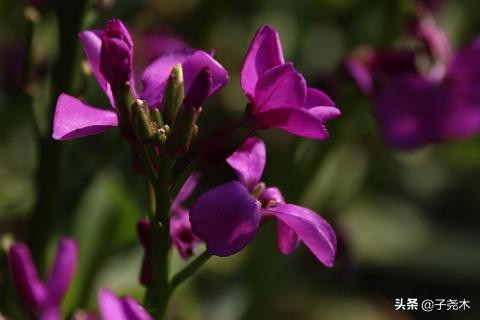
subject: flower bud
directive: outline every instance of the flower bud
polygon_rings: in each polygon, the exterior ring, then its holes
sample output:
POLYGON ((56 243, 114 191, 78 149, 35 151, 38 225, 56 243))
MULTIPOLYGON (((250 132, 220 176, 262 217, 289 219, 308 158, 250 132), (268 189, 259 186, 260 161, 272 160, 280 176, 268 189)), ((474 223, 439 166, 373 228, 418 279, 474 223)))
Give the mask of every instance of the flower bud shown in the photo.
POLYGON ((149 112, 148 107, 142 100, 137 99, 134 103, 132 107, 133 119, 135 135, 140 142, 147 144, 150 142, 154 135, 154 128, 152 127, 152 123, 149 112))
POLYGON ((102 36, 102 40, 100 56, 100 71, 111 86, 113 91, 118 90, 126 82, 130 80, 132 70, 133 52, 133 42, 126 28, 120 20, 116 19, 112 19, 107 23, 102 36))
POLYGON ((198 130, 196 128, 196 124, 201 111, 201 109, 191 108, 182 108, 177 116, 177 119, 168 137, 166 144, 166 150, 167 154, 173 157, 177 157, 182 155, 189 151, 192 139, 198 130))
POLYGON ((184 98, 184 84, 183 73, 181 64, 176 64, 173 68, 169 77, 168 80, 163 102, 163 109, 166 123, 172 125, 175 120, 184 98))
POLYGON ((213 82, 212 73, 209 67, 204 67, 198 74, 189 89, 183 102, 185 108, 194 108, 198 109, 205 102, 209 95, 213 82))

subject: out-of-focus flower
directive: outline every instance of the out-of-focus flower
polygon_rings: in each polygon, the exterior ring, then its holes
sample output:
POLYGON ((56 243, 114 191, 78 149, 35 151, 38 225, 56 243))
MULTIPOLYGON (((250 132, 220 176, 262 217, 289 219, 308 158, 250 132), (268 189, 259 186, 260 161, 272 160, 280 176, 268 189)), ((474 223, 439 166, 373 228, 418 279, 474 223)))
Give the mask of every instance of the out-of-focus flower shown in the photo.
POLYGON ((349 73, 364 93, 370 96, 375 105, 376 113, 385 140, 392 146, 399 149, 412 149, 431 143, 454 139, 467 138, 480 133, 480 95, 477 90, 480 83, 480 65, 476 59, 480 54, 480 41, 476 40, 461 50, 454 53, 444 33, 427 14, 414 24, 413 34, 423 43, 423 48, 418 49, 369 52, 349 58, 346 63, 349 73), (423 61, 425 65, 418 65, 419 60, 423 61))
POLYGON ((325 126, 325 122, 340 116, 340 111, 335 106, 334 102, 324 93, 318 89, 307 87, 306 81, 300 73, 296 71, 291 63, 285 63, 281 43, 277 31, 266 24, 258 30, 251 44, 246 56, 241 73, 241 85, 245 94, 250 101, 251 105, 249 110, 251 118, 259 128, 265 128, 274 127, 279 128, 299 136, 318 139, 325 139, 329 136, 325 126))
POLYGON ((232 181, 208 191, 195 202, 190 210, 190 218, 193 232, 206 242, 207 250, 212 254, 220 256, 228 256, 241 250, 253 240, 262 220, 269 218, 277 218, 278 247, 281 253, 286 254, 291 253, 297 246, 300 241, 304 242, 313 254, 325 265, 329 267, 333 265, 336 249, 336 237, 332 228, 326 221, 313 211, 296 205, 286 203, 278 188, 265 186, 260 180, 264 168, 266 155, 264 143, 260 139, 251 137, 235 152, 227 159, 227 163, 235 170, 240 181, 232 181))
POLYGON ((8 257, 12 276, 14 284, 19 294, 30 313, 32 317, 36 319, 53 320, 58 320, 63 318, 61 314, 61 304, 70 284, 76 268, 78 253, 77 243, 72 239, 66 238, 62 238, 59 242, 54 262, 47 282, 42 282, 39 278, 28 247, 22 243, 17 243, 11 246, 8 257))
POLYGON ((154 320, 149 314, 136 300, 131 297, 127 296, 120 298, 117 297, 114 293, 107 289, 101 289, 98 296, 100 313, 102 320, 154 320))
MULTIPOLYGON (((201 240, 193 234, 189 218, 189 211, 182 205, 191 195, 198 183, 199 175, 194 172, 187 180, 172 205, 170 221, 170 238, 173 244, 177 249, 182 258, 187 259, 193 255, 195 247, 201 240)), ((151 282, 152 250, 152 242, 150 224, 147 219, 140 219, 137 224, 137 232, 145 251, 140 274, 140 281, 143 285, 147 285, 151 282)))

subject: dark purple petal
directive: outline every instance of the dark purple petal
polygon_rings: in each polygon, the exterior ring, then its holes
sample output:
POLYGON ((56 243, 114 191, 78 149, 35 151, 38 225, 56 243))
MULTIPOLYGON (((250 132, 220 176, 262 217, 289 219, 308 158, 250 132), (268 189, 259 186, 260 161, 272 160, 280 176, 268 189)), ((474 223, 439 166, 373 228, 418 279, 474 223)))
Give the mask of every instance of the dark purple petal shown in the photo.
POLYGON ((37 271, 30 253, 30 251, 24 243, 16 243, 10 247, 8 258, 9 260, 10 270, 15 287, 29 310, 31 312, 40 307, 46 301, 46 288, 42 282, 38 279, 37 271))
POLYGON ((263 25, 257 32, 247 52, 241 73, 241 85, 245 93, 249 99, 253 99, 255 95, 255 88, 260 77, 268 70, 273 67, 284 63, 283 51, 279 37, 278 32, 274 29, 267 25, 263 25))
POLYGON ((189 218, 189 214, 188 210, 180 207, 173 207, 171 216, 170 225, 170 237, 173 244, 178 250, 181 257, 185 259, 191 257, 194 253, 195 246, 200 242, 199 238, 193 234, 191 224, 189 218))
MULTIPOLYGON (((283 223, 285 227, 294 231, 302 241, 310 250, 326 267, 332 267, 336 252, 336 236, 334 231, 330 225, 321 217, 316 213, 306 208, 290 204, 286 204, 271 208, 264 209, 265 214, 273 216, 283 223)), ((279 240, 279 244, 286 246, 282 249, 289 253, 292 248, 293 244, 292 238, 290 233, 285 230, 282 225, 282 233, 278 236, 285 236, 288 238, 279 240)))
POLYGON ((261 76, 257 83, 253 104, 253 113, 257 113, 264 112, 271 109, 282 108, 303 108, 305 103, 307 94, 307 88, 305 80, 302 75, 295 70, 292 64, 284 64, 271 68, 261 76))
POLYGON ((345 67, 348 74, 353 80, 364 95, 370 95, 374 93, 374 85, 370 69, 356 57, 348 57, 345 61, 345 67))
POLYGON ((133 81, 133 43, 128 31, 121 21, 117 19, 112 19, 107 24, 102 35, 102 41, 100 53, 100 69, 107 82, 114 88, 119 88, 128 81, 133 81))
POLYGON ((201 107, 208 97, 213 83, 212 73, 208 67, 204 67, 197 75, 186 95, 183 102, 185 108, 197 108, 201 107))
POLYGON ((118 126, 118 120, 115 112, 108 110, 99 109, 88 105, 82 101, 76 98, 66 94, 61 94, 58 99, 55 112, 53 126, 53 132, 52 137, 57 140, 68 140, 98 134, 104 132, 113 127, 118 126))
POLYGON ((303 137, 323 140, 328 138, 328 133, 324 125, 324 121, 319 117, 307 109, 301 108, 280 108, 278 109, 274 109, 254 115, 253 119, 259 128, 279 128, 296 135, 303 137))
POLYGON ((227 84, 229 77, 227 72, 221 64, 214 59, 212 55, 200 50, 195 50, 193 53, 182 65, 184 73, 185 91, 187 96, 198 74, 206 67, 210 70, 212 77, 212 84, 210 88, 208 96, 210 96, 214 94, 227 84))
POLYGON ((241 250, 252 241, 259 226, 261 217, 260 208, 260 204, 248 191, 244 185, 237 181, 233 181, 212 189, 203 194, 193 205, 190 211, 190 219, 194 234, 204 240, 210 253, 219 256, 226 256, 231 255, 241 250))
POLYGON ((47 285, 49 303, 60 305, 61 302, 66 293, 75 272, 78 256, 78 248, 75 240, 67 238, 62 238, 59 242, 54 262, 47 285))
POLYGON ((106 80, 103 75, 100 71, 100 55, 103 31, 99 30, 88 30, 80 33, 79 35, 84 51, 93 73, 99 85, 107 96, 112 107, 116 106, 115 105, 110 85, 106 80))
POLYGON ((259 183, 265 166, 266 156, 266 150, 264 142, 258 138, 254 137, 250 137, 225 161, 234 169, 239 179, 250 191, 259 183))

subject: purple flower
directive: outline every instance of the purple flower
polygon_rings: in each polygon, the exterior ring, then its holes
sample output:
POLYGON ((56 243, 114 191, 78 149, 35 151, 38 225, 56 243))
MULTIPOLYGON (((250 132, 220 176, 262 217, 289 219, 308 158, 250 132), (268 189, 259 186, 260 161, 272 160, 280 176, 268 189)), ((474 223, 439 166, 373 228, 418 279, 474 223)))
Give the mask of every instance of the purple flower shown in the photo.
MULTIPOLYGON (((182 205, 191 195, 198 183, 199 174, 192 174, 187 180, 172 205, 170 221, 170 238, 173 244, 177 249, 182 258, 187 259, 193 255, 195 247, 201 240, 192 233, 188 209, 185 209, 182 205)), ((152 252, 152 242, 150 224, 147 219, 140 219, 137 224, 137 232, 145 251, 140 274, 140 282, 145 286, 149 284, 151 280, 152 252)))
POLYGON ((325 139, 329 136, 324 123, 339 116, 340 112, 335 106, 334 102, 324 93, 318 89, 307 87, 306 82, 302 75, 296 71, 291 63, 285 63, 280 40, 277 31, 266 24, 258 30, 247 53, 241 73, 241 84, 245 94, 251 102, 250 111, 251 118, 259 128, 276 127, 302 137, 318 139, 325 139))
POLYGON ((253 240, 262 220, 274 217, 277 221, 278 247, 281 253, 288 254, 294 250, 301 240, 324 265, 332 267, 336 250, 336 236, 330 225, 316 213, 306 208, 286 203, 279 189, 274 187, 267 187, 260 180, 264 168, 266 155, 264 143, 257 138, 251 137, 242 146, 227 159, 227 163, 234 169, 240 181, 232 181, 208 191, 195 202, 190 210, 190 217, 193 233, 206 242, 207 250, 212 254, 219 256, 228 256, 241 250, 253 240))
POLYGON ((112 19, 107 24, 101 37, 102 40, 100 54, 100 70, 108 83, 114 88, 121 88, 128 81, 132 80, 133 68, 133 42, 128 31, 121 21, 117 19, 112 19))
POLYGON ((59 242, 54 262, 47 282, 42 282, 38 277, 37 271, 28 248, 25 244, 20 242, 15 244, 10 248, 8 257, 12 276, 14 284, 20 296, 27 307, 32 317, 47 320, 54 320, 61 319, 61 304, 74 274, 77 262, 78 252, 77 244, 74 239, 62 238, 59 242))
POLYGON ((477 89, 480 84, 480 65, 477 58, 480 53, 480 41, 476 41, 454 54, 451 49, 447 39, 441 29, 436 26, 430 16, 426 16, 416 23, 414 34, 423 44, 426 51, 414 50, 371 52, 361 58, 352 58, 346 62, 352 76, 364 93, 368 94, 374 102, 377 116, 385 140, 392 146, 399 149, 412 149, 431 143, 454 139, 467 138, 480 133, 480 96, 477 89), (431 60, 429 68, 421 72, 416 63, 418 56, 425 53, 429 55, 431 60))
MULTIPOLYGON (((112 92, 112 86, 125 82, 125 78, 128 68, 129 72, 127 79, 135 96, 137 96, 134 83, 134 76, 131 70, 131 65, 133 50, 131 39, 126 29, 119 20, 111 20, 104 31, 96 30, 89 30, 80 33, 80 39, 94 75, 98 83, 109 99, 112 110, 101 109, 91 106, 79 99, 64 93, 59 96, 55 111, 52 137, 57 140, 68 140, 102 133, 119 124, 112 92), (115 73, 117 67, 119 72, 115 73)), ((140 95, 142 99, 146 99, 151 107, 159 107, 163 99, 163 95, 168 78, 174 65, 178 63, 182 63, 186 94, 188 97, 190 87, 200 72, 206 67, 210 70, 212 77, 212 84, 207 96, 212 95, 225 85, 228 80, 228 75, 225 69, 207 53, 200 50, 190 49, 184 49, 161 57, 147 67, 142 77, 143 89, 140 95)))
POLYGON ((132 297, 126 296, 122 298, 118 298, 114 293, 107 289, 101 289, 98 296, 101 318, 104 320, 154 320, 143 307, 134 299, 132 297))

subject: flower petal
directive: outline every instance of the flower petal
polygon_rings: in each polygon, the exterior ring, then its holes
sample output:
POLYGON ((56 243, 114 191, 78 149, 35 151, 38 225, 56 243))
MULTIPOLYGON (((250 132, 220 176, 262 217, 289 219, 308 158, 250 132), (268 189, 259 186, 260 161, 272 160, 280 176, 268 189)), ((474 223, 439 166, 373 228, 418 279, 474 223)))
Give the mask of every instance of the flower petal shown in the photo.
POLYGON ((292 64, 284 64, 272 68, 263 74, 257 83, 255 90, 253 113, 264 112, 271 109, 280 108, 303 108, 305 103, 307 94, 307 88, 305 80, 302 75, 295 70, 292 64))
POLYGON ((335 107, 335 104, 331 98, 326 94, 322 91, 315 88, 309 87, 307 89, 307 96, 305 106, 307 108, 320 107, 318 106, 327 107, 335 107))
POLYGON ((95 108, 72 96, 62 93, 59 97, 57 103, 54 117, 53 132, 52 137, 57 140, 68 140, 98 134, 104 132, 113 127, 118 126, 118 121, 116 113, 112 111, 95 108))
POLYGON ((30 253, 30 251, 24 243, 15 243, 10 248, 8 257, 11 272, 14 284, 19 294, 30 311, 39 307, 46 299, 46 289, 43 283, 38 279, 37 271, 30 253))
POLYGON ((200 176, 200 174, 198 173, 194 173, 189 176, 189 177, 184 184, 178 194, 174 202, 173 206, 177 206, 180 205, 189 198, 192 193, 198 184, 200 176))
POLYGON ((93 73, 99 85, 104 92, 107 96, 112 107, 116 106, 115 105, 112 92, 110 86, 104 77, 100 70, 100 56, 102 40, 103 30, 87 30, 79 33, 79 37, 81 42, 83 46, 84 51, 93 73))
POLYGON ((264 192, 260 195, 259 199, 262 203, 262 207, 269 207, 273 205, 275 206, 279 204, 285 204, 285 201, 283 196, 281 192, 278 188, 274 187, 269 187, 264 190, 264 192))
POLYGON ((173 207, 171 216, 170 225, 170 237, 172 242, 175 246, 179 252, 180 256, 185 259, 190 258, 194 253, 195 245, 201 240, 193 234, 191 224, 189 218, 189 214, 188 210, 181 207, 173 207))
MULTIPOLYGON (((142 99, 146 100, 151 107, 158 107, 162 105, 163 96, 167 83, 168 78, 173 68, 176 64, 185 62, 192 54, 196 50, 188 48, 183 48, 172 53, 163 55, 147 67, 142 74, 141 81, 143 86, 143 90, 141 95, 142 99)), ((185 69, 184 71, 184 77, 185 75, 185 69)))
POLYGON ((101 320, 130 320, 125 313, 121 299, 117 298, 114 293, 107 289, 101 289, 99 292, 99 309, 101 316, 101 320))
POLYGON ((243 184, 236 181, 232 181, 212 189, 203 194, 193 205, 190 211, 190 219, 192 226, 192 231, 199 237, 206 242, 207 250, 212 254, 219 256, 226 256, 231 255, 241 250, 252 241, 259 226, 261 217, 260 210, 260 203, 250 194, 243 184))
POLYGON ((279 128, 296 135, 303 137, 323 140, 328 138, 328 133, 325 127, 322 119, 307 109, 301 108, 279 108, 253 115, 253 121, 261 128, 279 128))
POLYGON ((277 242, 278 248, 281 253, 285 255, 292 253, 298 246, 300 242, 300 240, 296 232, 283 222, 279 220, 277 222, 277 242))
POLYGON ((273 67, 284 63, 283 51, 279 37, 278 32, 268 25, 263 25, 257 32, 247 52, 241 72, 241 85, 245 93, 249 99, 253 99, 255 92, 255 88, 260 77, 268 70, 273 67))
POLYGON ((234 169, 241 182, 246 186, 248 190, 252 190, 260 181, 265 166, 266 156, 266 150, 264 142, 258 138, 254 137, 250 137, 225 161, 234 169))
POLYGON ((122 300, 123 307, 125 315, 128 320, 153 320, 153 319, 150 315, 136 300, 129 296, 125 296, 122 300))
POLYGON ((62 238, 59 242, 55 259, 49 278, 47 285, 48 289, 48 298, 51 303, 60 304, 70 284, 72 278, 75 272, 78 255, 78 247, 75 240, 67 238, 62 238))
POLYGON ((182 64, 184 74, 185 92, 187 97, 189 92, 189 91, 198 75, 204 68, 208 68, 210 70, 212 78, 212 83, 209 92, 208 97, 214 94, 224 86, 228 82, 229 78, 228 73, 221 64, 214 59, 211 55, 201 50, 195 50, 191 56, 182 64))
MULTIPOLYGON (((336 249, 336 236, 334 231, 330 225, 320 216, 309 209, 291 204, 286 204, 272 208, 264 209, 267 214, 271 214, 283 223, 289 228, 294 231, 310 250, 325 266, 330 267, 333 265, 336 249)), ((291 249, 290 245, 292 242, 288 233, 278 234, 289 237, 285 241, 288 245, 283 249, 288 249, 287 252, 291 249)))

